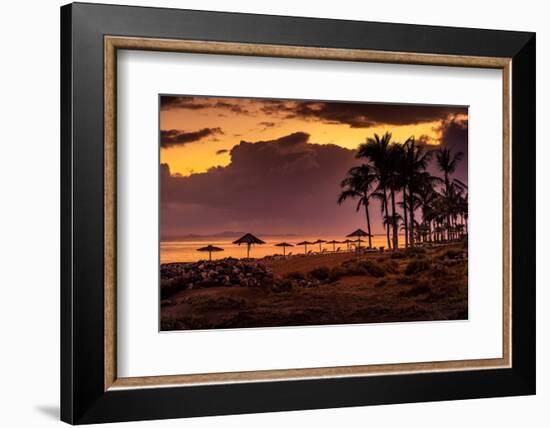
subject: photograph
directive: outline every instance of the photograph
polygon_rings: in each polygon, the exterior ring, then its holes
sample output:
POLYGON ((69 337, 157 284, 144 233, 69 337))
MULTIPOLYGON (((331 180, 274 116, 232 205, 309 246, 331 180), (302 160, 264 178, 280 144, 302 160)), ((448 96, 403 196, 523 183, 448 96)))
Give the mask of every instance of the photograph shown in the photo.
POLYGON ((423 321, 462 320, 468 319, 468 107, 281 99, 232 98, 207 96, 160 95, 160 170, 160 331, 423 321))

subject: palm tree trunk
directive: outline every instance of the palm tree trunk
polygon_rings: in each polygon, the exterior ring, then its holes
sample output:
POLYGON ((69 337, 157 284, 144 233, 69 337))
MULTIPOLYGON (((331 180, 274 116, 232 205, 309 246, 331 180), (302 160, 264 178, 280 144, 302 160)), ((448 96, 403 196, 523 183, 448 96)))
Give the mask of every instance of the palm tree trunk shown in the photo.
POLYGON ((405 248, 407 248, 412 241, 409 240, 408 229, 408 225, 407 204, 407 197, 405 187, 403 187, 403 207, 404 217, 403 215, 405 230, 405 248))
POLYGON ((410 236, 409 240, 411 244, 411 246, 415 246, 414 227, 414 205, 413 196, 411 191, 409 188, 409 210, 410 214, 409 216, 410 226, 409 230, 410 236))
MULTIPOLYGON (((383 187, 383 191, 384 197, 383 203, 385 214, 384 214, 386 219, 389 219, 388 202, 386 187, 383 187)), ((388 250, 391 249, 390 237, 389 222, 386 225, 386 222, 383 222, 384 226, 386 230, 387 244, 388 250)))
POLYGON ((395 251, 398 247, 398 230, 396 213, 395 198, 395 191, 392 187, 391 192, 392 216, 393 236, 393 248, 395 251))
POLYGON ((369 248, 372 248, 371 231, 370 219, 369 212, 369 206, 368 199, 365 199, 365 209, 367 224, 367 231, 369 235, 368 238, 369 244, 369 248))

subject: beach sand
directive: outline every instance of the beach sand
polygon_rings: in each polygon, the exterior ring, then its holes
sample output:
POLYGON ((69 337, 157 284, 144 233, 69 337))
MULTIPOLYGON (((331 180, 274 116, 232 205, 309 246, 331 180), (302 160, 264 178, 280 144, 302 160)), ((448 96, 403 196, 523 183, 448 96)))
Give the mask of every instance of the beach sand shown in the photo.
POLYGON ((407 253, 401 251, 397 257, 389 253, 371 253, 358 256, 353 253, 330 253, 261 260, 255 261, 272 270, 275 282, 286 286, 277 290, 267 287, 213 287, 182 290, 161 301, 161 330, 261 327, 421 321, 468 319, 467 255, 464 244, 452 244, 444 247, 407 253), (310 280, 313 270, 327 268, 331 273, 331 277, 320 281, 310 280), (366 266, 369 272, 362 272, 362 266, 366 266))

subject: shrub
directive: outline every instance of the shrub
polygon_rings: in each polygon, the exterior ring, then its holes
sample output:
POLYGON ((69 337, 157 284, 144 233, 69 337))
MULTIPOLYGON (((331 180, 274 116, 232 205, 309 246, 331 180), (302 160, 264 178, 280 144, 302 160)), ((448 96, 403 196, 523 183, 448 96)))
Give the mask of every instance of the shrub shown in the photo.
POLYGON ((395 260, 396 259, 403 259, 407 258, 407 254, 405 252, 401 251, 396 251, 392 252, 390 257, 395 260))
POLYGON ((418 283, 418 279, 416 277, 406 276, 406 275, 398 278, 397 282, 401 285, 413 285, 418 283))
POLYGON ((432 277, 439 278, 447 276, 449 272, 448 271, 445 265, 437 263, 435 264, 434 264, 430 270, 430 274, 432 277))
POLYGON ((425 248, 421 247, 408 247, 405 251, 406 254, 411 257, 421 255, 425 255, 427 252, 425 248))
POLYGON ((353 276, 363 276, 368 274, 367 270, 365 268, 362 264, 357 262, 352 262, 354 263, 347 263, 343 266, 345 266, 346 275, 353 276))
POLYGON ((428 284, 424 282, 423 282, 414 286, 409 290, 401 292, 399 296, 410 297, 415 297, 420 295, 425 294, 430 292, 430 288, 428 284))
POLYGON ((229 296, 209 297, 211 296, 194 296, 187 299, 186 303, 190 304, 203 310, 211 310, 232 309, 236 309, 246 305, 247 300, 243 298, 237 298, 229 296))
POLYGON ((444 258, 453 259, 459 258, 461 256, 462 252, 458 250, 452 249, 448 249, 443 255, 444 258))
POLYGON ((393 260, 388 260, 381 265, 385 270, 388 273, 392 273, 394 274, 398 272, 399 268, 399 264, 397 261, 393 260))
POLYGON ((388 283, 386 279, 381 279, 377 281, 374 285, 374 287, 382 287, 386 285, 388 284, 386 283, 388 283))
POLYGON ((420 260, 416 259, 409 262, 406 267, 405 272, 406 275, 411 275, 419 273, 428 270, 430 266, 427 260, 420 260))
POLYGON ((293 286, 293 282, 290 278, 286 278, 276 282, 272 285, 272 290, 276 292, 283 292, 292 290, 293 286))
POLYGON ((161 295, 161 299, 165 299, 172 296, 177 293, 187 288, 189 281, 179 276, 169 279, 165 280, 161 280, 161 287, 160 291, 161 295))
POLYGON ((323 281, 329 278, 330 271, 329 268, 325 267, 319 267, 309 272, 309 276, 310 276, 318 280, 323 281))
POLYGON ((386 273, 384 269, 380 264, 376 264, 371 261, 364 261, 363 266, 367 272, 369 274, 374 277, 381 277, 385 276, 386 273))
POLYGON ((305 275, 303 273, 299 272, 292 272, 285 275, 285 278, 292 280, 303 280, 305 279, 305 275))
POLYGON ((328 278, 330 282, 334 282, 346 275, 347 271, 341 267, 334 267, 334 268, 330 270, 329 276, 328 278))

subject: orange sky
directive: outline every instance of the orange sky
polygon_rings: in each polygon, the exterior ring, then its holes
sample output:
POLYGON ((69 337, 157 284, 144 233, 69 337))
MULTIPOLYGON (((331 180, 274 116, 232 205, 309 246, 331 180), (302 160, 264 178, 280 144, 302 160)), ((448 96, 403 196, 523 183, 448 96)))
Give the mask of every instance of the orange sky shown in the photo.
MULTIPOLYGON (((206 129, 220 128, 220 132, 214 132, 197 140, 174 145, 161 149, 160 162, 169 164, 171 173, 187 176, 193 173, 204 172, 215 166, 227 166, 230 162, 230 150, 242 140, 249 142, 271 140, 299 131, 310 134, 310 142, 320 144, 333 144, 353 150, 368 137, 375 133, 382 134, 390 128, 395 141, 403 141, 411 136, 425 136, 430 144, 437 144, 441 135, 439 128, 442 119, 433 120, 415 124, 391 124, 377 123, 367 128, 352 127, 346 123, 319 120, 315 117, 285 117, 286 112, 278 114, 277 110, 265 112, 265 104, 263 100, 232 98, 190 98, 188 103, 186 97, 169 97, 173 100, 186 100, 177 107, 166 102, 167 97, 163 97, 160 119, 160 131, 175 130, 190 133, 206 129), (223 149, 224 153, 216 154, 223 149)), ((289 105, 295 104, 289 100, 289 105)))
MULTIPOLYGON (((466 107, 257 99, 185 96, 161 96, 160 111, 161 237, 184 236, 188 234, 210 235, 226 231, 243 231, 260 234, 282 234, 343 235, 353 229, 365 227, 364 213, 356 211, 356 201, 347 201, 341 206, 337 204, 341 182, 350 168, 365 161, 354 157, 357 146, 375 133, 392 132, 394 141, 402 142, 411 136, 435 147, 442 145, 465 154, 453 176, 467 183, 468 112, 466 107)), ((374 233, 383 233, 379 202, 373 198, 371 212, 374 233)), ((433 160, 428 168, 431 174, 440 174, 433 160)))

